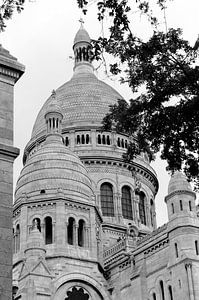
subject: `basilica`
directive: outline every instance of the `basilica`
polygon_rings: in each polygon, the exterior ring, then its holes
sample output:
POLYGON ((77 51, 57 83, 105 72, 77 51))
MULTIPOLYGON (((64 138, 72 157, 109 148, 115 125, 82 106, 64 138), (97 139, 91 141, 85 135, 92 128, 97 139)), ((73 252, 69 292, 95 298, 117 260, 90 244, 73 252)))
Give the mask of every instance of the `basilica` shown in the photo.
POLYGON ((178 300, 199 300, 199 220, 195 194, 182 172, 175 172, 170 180, 166 197, 162 201, 166 202, 168 214, 168 223, 157 229, 156 220, 155 196, 158 190, 158 181, 155 170, 150 166, 150 161, 146 153, 142 153, 130 163, 125 163, 122 156, 125 152, 131 139, 137 139, 116 131, 114 123, 110 132, 102 132, 102 120, 109 110, 109 106, 117 103, 122 97, 117 91, 96 77, 90 57, 91 39, 82 24, 74 39, 73 49, 75 59, 72 79, 55 90, 44 103, 36 119, 30 140, 25 147, 23 158, 23 166, 16 186, 13 213, 13 299, 32 300, 178 300))

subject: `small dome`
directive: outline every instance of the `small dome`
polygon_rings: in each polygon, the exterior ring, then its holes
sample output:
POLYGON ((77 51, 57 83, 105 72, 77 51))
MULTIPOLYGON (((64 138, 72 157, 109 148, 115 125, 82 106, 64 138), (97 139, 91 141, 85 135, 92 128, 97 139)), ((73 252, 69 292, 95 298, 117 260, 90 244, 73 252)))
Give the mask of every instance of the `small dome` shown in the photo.
POLYGON ((172 176, 169 182, 168 189, 168 194, 170 194, 177 191, 192 191, 191 185, 190 184, 187 180, 185 175, 181 172, 180 171, 176 171, 172 176))
POLYGON ((51 96, 52 101, 49 103, 46 109, 46 114, 44 115, 47 115, 49 113, 57 113, 61 115, 62 115, 61 109, 56 99, 56 94, 55 90, 53 90, 51 96))
POLYGON ((45 198, 51 197, 55 197, 58 193, 71 200, 82 201, 91 201, 93 194, 91 186, 91 182, 86 169, 80 159, 65 146, 61 143, 61 138, 57 138, 56 135, 49 135, 42 147, 41 145, 31 156, 31 153, 21 173, 17 183, 15 194, 15 204, 21 201, 30 201, 38 199, 45 195, 45 198))
POLYGON ((90 43, 91 41, 91 40, 88 33, 84 28, 82 24, 81 25, 81 26, 77 33, 76 34, 75 38, 74 39, 74 45, 80 42, 85 42, 90 43))

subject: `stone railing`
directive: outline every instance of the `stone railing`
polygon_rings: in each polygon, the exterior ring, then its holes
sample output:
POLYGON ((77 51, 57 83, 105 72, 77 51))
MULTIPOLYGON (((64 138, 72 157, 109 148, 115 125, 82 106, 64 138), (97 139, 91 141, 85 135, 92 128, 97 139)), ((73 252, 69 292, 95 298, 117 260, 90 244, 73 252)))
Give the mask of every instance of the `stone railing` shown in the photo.
POLYGON ((104 251, 103 256, 104 261, 105 261, 116 254, 117 254, 122 251, 125 250, 126 250, 126 241, 127 240, 123 239, 122 240, 118 242, 112 246, 108 248, 104 251))

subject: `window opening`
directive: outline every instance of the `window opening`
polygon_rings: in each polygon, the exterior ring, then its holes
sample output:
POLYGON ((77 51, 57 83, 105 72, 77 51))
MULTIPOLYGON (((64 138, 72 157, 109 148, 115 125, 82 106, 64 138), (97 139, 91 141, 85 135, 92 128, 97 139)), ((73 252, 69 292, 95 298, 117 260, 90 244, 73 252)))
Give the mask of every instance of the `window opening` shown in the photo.
POLYGON ((85 222, 82 220, 79 221, 78 232, 78 246, 83 247, 85 243, 85 238, 84 234, 85 226, 85 222))
POLYGON ((189 201, 189 210, 192 211, 192 208, 191 201, 189 201))
POLYGON ((124 138, 123 140, 122 138, 121 143, 122 148, 124 148, 124 138))
POLYGON ((110 138, 111 137, 107 136, 107 145, 110 145, 110 138))
POLYGON ((154 224, 153 220, 154 206, 153 200, 151 198, 150 203, 150 212, 151 226, 155 225, 154 224))
POLYGON ((131 194, 130 187, 126 186, 122 187, 122 196, 121 200, 122 206, 122 214, 124 218, 129 219, 133 219, 132 215, 132 211, 131 194))
POLYGON ((48 216, 48 217, 45 218, 45 244, 52 244, 52 218, 48 216))
POLYGON ((39 218, 34 218, 32 224, 33 228, 35 225, 37 229, 41 232, 41 222, 39 218))
POLYGON ((172 287, 169 285, 168 289, 169 291, 170 300, 174 300, 173 299, 172 287))
POLYGON ((67 136, 65 139, 65 145, 68 146, 69 144, 69 138, 67 136))
POLYGON ((171 202, 172 211, 173 215, 175 211, 174 208, 174 204, 172 203, 171 202))
POLYGON ((154 293, 152 294, 153 300, 156 300, 156 294, 154 293))
POLYGON ((98 144, 101 144, 101 136, 102 135, 98 134, 98 144))
POLYGON ((81 139, 82 144, 85 144, 85 136, 83 135, 82 134, 81 139))
POLYGON ((74 218, 70 217, 68 221, 67 231, 68 243, 68 244, 73 245, 74 243, 74 232, 75 222, 74 218))
POLYGON ((183 208, 182 199, 181 201, 180 199, 180 209, 182 212, 183 208))
POLYGON ((77 144, 80 144, 80 135, 77 135, 77 144))
POLYGON ((67 298, 64 299, 67 300, 89 300, 89 295, 85 292, 83 288, 80 287, 79 290, 77 287, 73 287, 72 290, 73 291, 67 291, 67 298))
POLYGON ((161 298, 161 300, 165 300, 164 287, 163 281, 161 279, 160 284, 161 298))
POLYGON ((20 249, 20 226, 21 225, 17 224, 16 229, 16 251, 17 253, 20 249))
POLYGON ((86 144, 89 144, 89 140, 90 140, 89 134, 86 134, 86 144))
POLYGON ((121 146, 120 142, 120 138, 118 138, 117 142, 119 148, 121 146))
POLYGON ((106 144, 106 138, 104 134, 102 137, 102 144, 106 144))
POLYGON ((100 193, 101 191, 101 204, 102 214, 105 216, 114 216, 114 209, 113 196, 113 192, 112 185, 109 183, 103 183, 101 186, 100 193))
POLYGON ((145 194, 142 192, 140 192, 139 195, 139 213, 140 219, 142 224, 146 225, 146 221, 145 208, 145 194))
POLYGON ((127 140, 125 140, 125 147, 127 150, 128 145, 127 140))
POLYGON ((196 239, 195 244, 196 255, 199 255, 199 251, 198 242, 196 239))
POLYGON ((176 242, 175 244, 175 250, 176 258, 178 258, 178 246, 176 242))

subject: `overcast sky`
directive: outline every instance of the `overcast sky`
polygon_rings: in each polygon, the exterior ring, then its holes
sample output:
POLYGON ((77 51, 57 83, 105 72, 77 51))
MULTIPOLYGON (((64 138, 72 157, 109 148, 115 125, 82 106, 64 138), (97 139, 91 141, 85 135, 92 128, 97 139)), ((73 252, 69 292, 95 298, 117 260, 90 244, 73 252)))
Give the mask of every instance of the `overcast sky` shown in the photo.
MULTIPOLYGON (((76 0, 34 0, 30 1, 26 0, 25 10, 20 14, 13 17, 11 21, 7 22, 7 27, 5 32, 1 34, 0 43, 14 55, 22 63, 27 67, 25 73, 16 85, 15 90, 15 138, 14 145, 21 149, 21 154, 15 163, 14 181, 16 182, 17 178, 22 167, 21 159, 24 148, 30 138, 33 125, 39 111, 44 102, 49 96, 52 90, 57 88, 71 78, 73 70, 73 60, 69 57, 73 55, 72 47, 74 37, 80 25, 78 21, 82 15, 76 4, 76 0)), ((174 0, 169 2, 168 9, 166 12, 167 26, 176 28, 179 27, 183 28, 184 37, 189 40, 193 45, 199 33, 199 0, 193 0, 185 1, 183 0, 174 0)), ((153 165, 158 175, 160 186, 156 201, 158 226, 167 222, 167 211, 164 202, 164 198, 167 192, 169 177, 165 170, 165 163, 157 160, 153 165)), ((101 26, 96 19, 95 10, 90 6, 89 13, 85 18, 85 27, 92 38, 97 38, 101 31, 101 26)), ((126 87, 122 86, 116 81, 110 80, 101 72, 98 76, 118 90, 124 98, 128 99, 132 97, 131 93, 126 87)), ((137 21, 133 29, 142 34, 144 39, 149 34, 149 30, 148 26, 142 17, 138 16, 137 21)), ((159 12, 162 19, 162 27, 164 30, 165 26, 163 19, 163 12, 159 12)))

